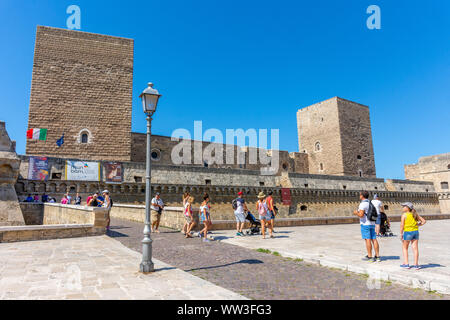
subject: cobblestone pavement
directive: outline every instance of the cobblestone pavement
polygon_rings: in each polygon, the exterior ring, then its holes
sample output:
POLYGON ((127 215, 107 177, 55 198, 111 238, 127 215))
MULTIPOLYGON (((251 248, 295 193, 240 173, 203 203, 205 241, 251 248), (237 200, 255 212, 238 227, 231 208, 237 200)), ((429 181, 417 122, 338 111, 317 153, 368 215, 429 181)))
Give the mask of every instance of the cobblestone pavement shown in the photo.
MULTIPOLYGON (((201 242, 199 238, 187 239, 179 232, 162 228, 160 234, 153 233, 153 257, 215 284, 252 299, 412 299, 450 299, 450 296, 437 294, 417 289, 413 289, 386 282, 375 283, 365 276, 305 263, 217 241, 206 243, 201 242), (378 287, 380 289, 368 289, 378 287)), ((143 224, 124 220, 112 219, 109 235, 133 250, 141 252, 141 241, 143 237, 143 224)))

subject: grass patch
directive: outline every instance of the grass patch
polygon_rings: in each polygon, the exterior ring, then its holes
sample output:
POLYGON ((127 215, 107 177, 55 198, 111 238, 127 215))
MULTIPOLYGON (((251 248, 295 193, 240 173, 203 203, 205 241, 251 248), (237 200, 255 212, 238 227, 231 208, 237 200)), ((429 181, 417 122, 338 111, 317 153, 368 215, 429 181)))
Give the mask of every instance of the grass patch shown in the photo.
POLYGON ((384 281, 384 282, 387 286, 391 286, 392 284, 392 282, 390 281, 384 281))
POLYGON ((293 260, 295 261, 293 262, 303 262, 303 259, 299 258, 297 258, 293 260))
POLYGON ((258 252, 269 254, 271 253, 271 251, 267 249, 259 248, 255 250, 258 252))
POLYGON ((272 254, 276 256, 280 256, 280 253, 276 251, 272 252, 272 254))

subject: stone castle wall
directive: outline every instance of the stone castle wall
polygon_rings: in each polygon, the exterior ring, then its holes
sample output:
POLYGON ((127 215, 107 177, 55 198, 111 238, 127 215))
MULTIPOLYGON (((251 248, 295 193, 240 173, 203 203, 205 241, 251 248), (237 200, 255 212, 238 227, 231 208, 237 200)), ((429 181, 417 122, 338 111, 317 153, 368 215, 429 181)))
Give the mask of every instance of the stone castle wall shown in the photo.
POLYGON ((133 54, 134 40, 69 30, 38 26, 37 28, 30 100, 28 128, 39 128, 48 129, 47 141, 27 140, 26 153, 30 155, 65 157, 80 157, 85 159, 127 161, 131 159, 131 123, 133 67, 133 54), (65 144, 58 148, 55 142, 64 134, 65 144), (80 143, 83 132, 88 134, 88 143, 80 143))

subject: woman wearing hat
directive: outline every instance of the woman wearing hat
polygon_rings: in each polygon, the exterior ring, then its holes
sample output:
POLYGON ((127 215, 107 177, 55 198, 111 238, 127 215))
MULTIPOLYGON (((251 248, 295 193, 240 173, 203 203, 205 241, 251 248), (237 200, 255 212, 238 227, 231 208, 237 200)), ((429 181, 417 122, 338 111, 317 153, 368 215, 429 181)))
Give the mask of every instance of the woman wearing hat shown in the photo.
MULTIPOLYGON (((265 226, 266 222, 268 222, 273 218, 269 211, 267 204, 265 200, 266 195, 262 192, 261 191, 258 195, 258 200, 256 204, 256 210, 257 210, 259 214, 259 218, 261 222, 261 227, 263 239, 265 239, 265 226)), ((269 224, 269 228, 270 238, 274 238, 273 233, 273 226, 270 222, 269 224)))
POLYGON ((419 233, 418 228, 426 223, 426 220, 419 216, 414 208, 413 204, 410 202, 406 202, 401 204, 403 207, 403 214, 401 218, 400 232, 403 246, 402 246, 404 262, 400 267, 409 269, 411 268, 409 264, 408 253, 408 249, 410 242, 413 249, 414 255, 414 259, 415 265, 411 267, 417 270, 421 268, 418 263, 419 254, 418 247, 419 233))
POLYGON ((192 228, 195 226, 195 222, 193 216, 192 203, 193 205, 194 199, 192 196, 189 196, 185 204, 184 213, 187 224, 187 228, 185 236, 185 238, 192 238, 191 233, 192 228))

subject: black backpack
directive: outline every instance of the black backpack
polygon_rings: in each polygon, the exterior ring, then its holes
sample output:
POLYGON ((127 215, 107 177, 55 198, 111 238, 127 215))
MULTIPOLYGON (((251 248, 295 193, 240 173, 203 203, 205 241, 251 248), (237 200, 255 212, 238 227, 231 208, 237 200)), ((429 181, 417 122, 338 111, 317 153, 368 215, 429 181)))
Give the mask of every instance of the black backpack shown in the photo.
POLYGON ((236 198, 232 200, 232 206, 235 211, 237 208, 237 198, 236 198))
POLYGON ((367 217, 369 221, 376 221, 378 216, 375 206, 373 205, 371 201, 369 201, 369 206, 367 214, 367 217))

